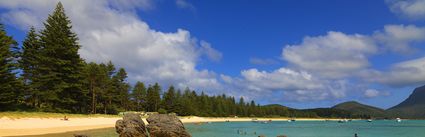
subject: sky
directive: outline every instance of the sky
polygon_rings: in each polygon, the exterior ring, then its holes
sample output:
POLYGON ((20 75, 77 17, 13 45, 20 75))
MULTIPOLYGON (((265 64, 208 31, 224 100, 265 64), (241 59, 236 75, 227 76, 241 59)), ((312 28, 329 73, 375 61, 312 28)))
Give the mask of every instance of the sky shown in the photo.
POLYGON ((291 107, 302 108, 330 107, 338 103, 352 100, 383 108, 389 108, 399 103, 409 96, 414 88, 425 84, 425 0, 330 0, 322 1, 300 0, 233 0, 229 1, 169 0, 18 0, 9 1, 2 0, 0 4, 0 18, 8 33, 21 43, 31 25, 39 30, 43 29, 43 23, 59 1, 63 3, 66 13, 72 21, 73 31, 77 33, 81 47, 79 51, 81 57, 87 61, 100 63, 110 61, 128 71, 128 83, 134 84, 137 80, 149 84, 157 82, 163 85, 164 90, 171 85, 182 89, 186 87, 212 95, 226 94, 232 96, 253 100, 261 104, 280 104, 291 107))

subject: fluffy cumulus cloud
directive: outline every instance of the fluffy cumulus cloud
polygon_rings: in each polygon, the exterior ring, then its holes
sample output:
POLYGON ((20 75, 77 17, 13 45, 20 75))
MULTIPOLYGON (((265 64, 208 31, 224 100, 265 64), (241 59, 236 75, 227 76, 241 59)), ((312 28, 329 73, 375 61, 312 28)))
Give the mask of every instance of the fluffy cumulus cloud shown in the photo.
POLYGON ((201 53, 207 56, 207 58, 208 58, 213 61, 217 62, 221 60, 222 56, 223 56, 222 53, 215 49, 211 47, 211 44, 207 42, 203 41, 201 41, 200 44, 201 48, 200 49, 201 53))
MULTIPOLYGON (((350 34, 331 31, 326 34, 321 36, 307 37, 299 44, 289 45, 285 46, 282 51, 282 58, 289 63, 289 69, 305 71, 316 78, 316 81, 320 81, 322 88, 315 88, 307 89, 295 88, 290 92, 285 92, 285 95, 298 100, 308 100, 308 95, 314 96, 318 99, 328 99, 332 97, 339 98, 344 97, 348 92, 358 90, 364 90, 364 87, 355 85, 365 85, 364 81, 391 86, 415 86, 425 82, 425 58, 415 59, 395 64, 388 70, 374 70, 371 66, 369 58, 377 54, 396 53, 406 54, 407 53, 414 53, 416 45, 422 44, 425 39, 425 28, 412 25, 386 25, 383 30, 376 31, 370 35, 350 34), (358 82, 349 81, 356 78, 358 82), (348 81, 350 84, 344 83, 348 81), (339 83, 334 81, 341 81, 339 83)), ((366 90, 363 96, 368 98, 378 96, 387 95, 375 90, 366 90)), ((275 80, 274 82, 289 83, 286 81, 284 82, 275 80)), ((280 77, 272 72, 270 75, 280 77)), ((309 82, 303 81, 299 82, 304 84, 309 82)))
POLYGON ((369 98, 377 97, 379 95, 379 91, 374 89, 368 89, 364 92, 364 96, 368 97, 369 98))
POLYGON ((425 1, 423 0, 387 0, 387 2, 391 11, 399 15, 400 16, 415 20, 420 19, 425 19, 425 1))
POLYGON ((418 27, 414 25, 386 25, 383 31, 376 31, 372 37, 378 42, 382 44, 384 49, 399 53, 411 53, 416 50, 411 46, 415 44, 415 43, 422 42, 425 40, 425 28, 423 27, 418 27))
POLYGON ((321 79, 307 72, 303 71, 299 71, 288 68, 283 67, 276 70, 270 71, 262 71, 254 68, 241 71, 241 77, 230 77, 225 75, 221 75, 221 79, 227 84, 231 85, 234 89, 243 89, 244 92, 252 97, 259 98, 276 101, 278 102, 283 101, 318 101, 328 99, 336 99, 345 97, 348 90, 347 86, 349 86, 347 82, 343 80, 332 80, 321 79))
POLYGON ((241 73, 242 77, 248 82, 251 83, 247 85, 249 85, 249 89, 256 90, 280 90, 278 89, 285 90, 308 89, 313 89, 322 87, 322 85, 315 80, 311 75, 306 72, 299 72, 289 69, 285 68, 281 68, 272 72, 260 71, 256 69, 252 69, 244 70, 241 73))
POLYGON ((381 71, 373 70, 370 66, 369 57, 379 54, 385 54, 386 52, 403 54, 412 53, 416 50, 415 46, 421 44, 425 41, 425 28, 412 25, 386 25, 383 30, 376 31, 370 35, 363 35, 355 34, 351 35, 338 32, 328 32, 325 36, 306 37, 301 44, 289 45, 283 48, 282 56, 285 61, 289 62, 292 67, 310 72, 325 79, 340 79, 356 77, 361 77, 370 81, 372 79, 378 82, 385 84, 393 85, 397 83, 403 86, 414 85, 419 82, 423 82, 420 77, 412 76, 408 76, 415 73, 420 74, 425 73, 425 69, 422 69, 422 59, 417 59, 396 64, 388 71, 381 71))
MULTIPOLYGON (((199 43, 187 30, 179 29, 175 32, 163 32, 157 31, 149 27, 147 23, 139 19, 135 13, 135 9, 150 9, 154 8, 154 4, 148 0, 122 0, 118 1, 96 0, 62 0, 66 12, 72 21, 74 30, 79 36, 82 47, 79 51, 82 57, 88 61, 105 62, 110 60, 120 67, 124 67, 128 71, 130 80, 134 81, 138 80, 150 83, 157 82, 167 85, 173 84, 183 87, 188 86, 194 88, 202 88, 207 87, 211 89, 219 89, 220 85, 216 78, 216 74, 208 70, 202 70, 196 69, 196 64, 200 60, 201 56, 205 55, 212 60, 217 61, 221 59, 221 53, 213 48, 209 43, 203 41, 199 43)), ((31 24, 41 28, 41 24, 52 11, 59 0, 15 0, 13 1, 1 1, 0 6, 8 11, 0 15, 2 19, 11 24, 26 30, 31 24)))
POLYGON ((284 48, 282 53, 283 59, 287 61, 292 65, 300 69, 315 72, 320 75, 327 78, 341 78, 345 77, 349 74, 363 69, 369 66, 369 63, 367 57, 369 55, 375 53, 377 48, 373 40, 369 37, 357 34, 352 35, 348 35, 340 32, 335 32, 331 31, 324 36, 310 37, 306 37, 301 44, 297 45, 288 45, 284 48))
POLYGON ((381 91, 374 89, 368 89, 364 91, 364 96, 367 98, 372 98, 382 96, 389 96, 389 94, 390 93, 381 91))
POLYGON ((366 76, 369 81, 385 84, 396 87, 410 86, 412 85, 417 86, 421 84, 425 83, 425 57, 415 59, 402 62, 394 64, 390 69, 391 70, 383 71, 372 71, 366 76))

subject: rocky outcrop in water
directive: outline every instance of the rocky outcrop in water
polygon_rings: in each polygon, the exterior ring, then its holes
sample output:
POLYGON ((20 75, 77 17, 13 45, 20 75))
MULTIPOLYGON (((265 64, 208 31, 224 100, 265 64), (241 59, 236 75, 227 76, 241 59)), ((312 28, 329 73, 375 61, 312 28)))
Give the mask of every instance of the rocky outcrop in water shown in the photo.
POLYGON ((191 136, 186 130, 183 124, 178 118, 176 115, 162 114, 156 114, 149 116, 147 119, 148 124, 147 128, 151 137, 191 137, 191 136))
POLYGON ((139 114, 131 113, 129 113, 124 115, 123 120, 118 120, 115 125, 116 131, 119 135, 119 137, 148 137, 148 135, 146 131, 145 125, 139 114))

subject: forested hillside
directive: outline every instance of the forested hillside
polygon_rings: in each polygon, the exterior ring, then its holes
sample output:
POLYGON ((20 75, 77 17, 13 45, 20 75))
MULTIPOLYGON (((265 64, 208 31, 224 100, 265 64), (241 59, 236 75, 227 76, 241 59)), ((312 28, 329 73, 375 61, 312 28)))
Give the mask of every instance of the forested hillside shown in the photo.
POLYGON ((371 106, 362 104, 355 101, 351 101, 347 102, 344 102, 336 105, 331 108, 345 110, 352 113, 354 115, 360 116, 364 116, 379 117, 381 118, 386 117, 385 112, 385 110, 371 106))
POLYGON ((387 110, 388 115, 393 116, 391 117, 411 118, 424 118, 425 116, 425 86, 420 86, 422 87, 417 87, 408 98, 399 104, 387 110))

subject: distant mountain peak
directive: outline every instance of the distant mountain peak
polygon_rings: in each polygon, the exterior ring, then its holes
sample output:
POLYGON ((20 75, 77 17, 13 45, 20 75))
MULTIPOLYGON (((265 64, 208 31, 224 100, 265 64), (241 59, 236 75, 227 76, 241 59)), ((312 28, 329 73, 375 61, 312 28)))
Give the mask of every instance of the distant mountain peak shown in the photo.
POLYGON ((331 108, 345 110, 350 112, 354 114, 355 115, 369 115, 375 117, 383 117, 385 114, 384 110, 380 108, 375 107, 363 104, 356 101, 348 101, 336 105, 331 108))
POLYGON ((399 104, 395 106, 388 109, 388 111, 392 116, 401 117, 417 118, 421 118, 425 117, 425 85, 420 87, 415 88, 411 95, 405 100, 399 104))

